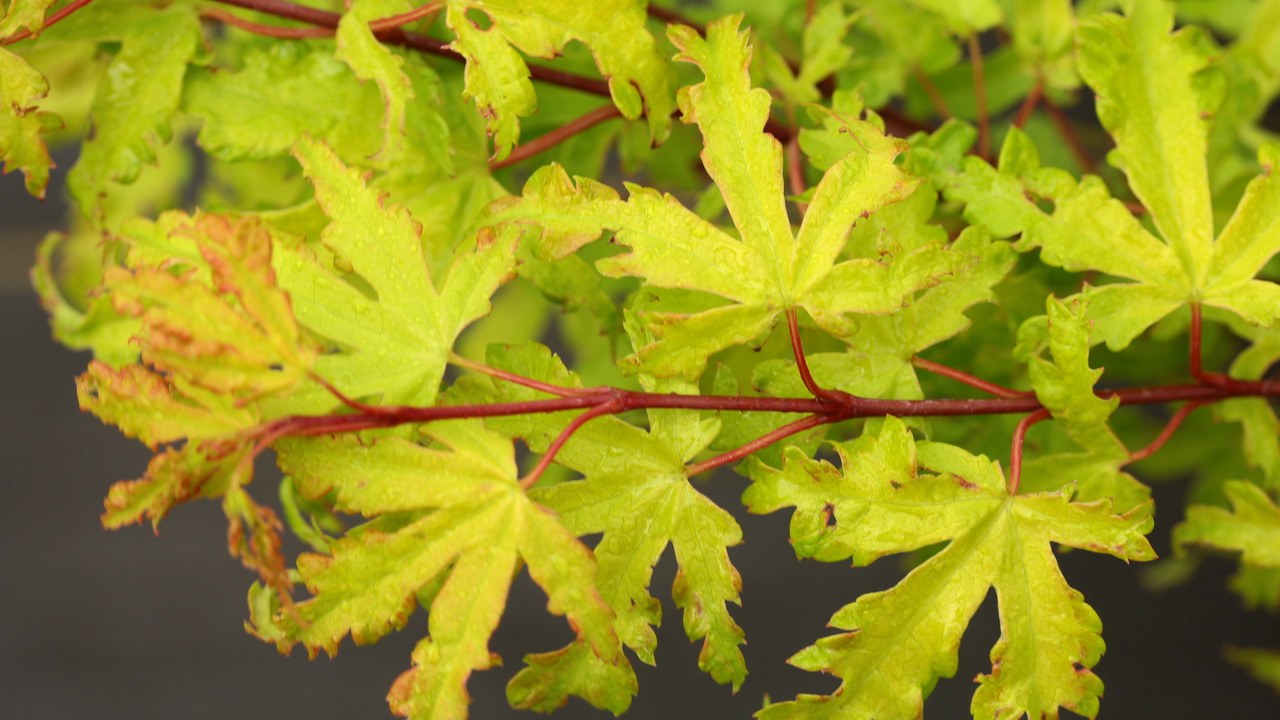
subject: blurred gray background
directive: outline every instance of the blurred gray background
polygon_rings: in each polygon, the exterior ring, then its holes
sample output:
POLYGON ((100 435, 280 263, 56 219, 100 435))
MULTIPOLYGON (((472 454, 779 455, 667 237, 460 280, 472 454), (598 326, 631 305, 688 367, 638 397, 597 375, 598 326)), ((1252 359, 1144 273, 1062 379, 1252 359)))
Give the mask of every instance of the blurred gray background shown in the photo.
MULTIPOLYGON (((179 508, 162 524, 159 538, 144 526, 108 533, 98 526, 103 498, 111 482, 141 476, 149 456, 146 449, 77 409, 73 380, 89 359, 55 345, 26 275, 35 245, 46 231, 63 225, 62 179, 72 159, 62 157, 47 202, 25 196, 20 173, 0 177, 0 648, 0 718, 263 719, 390 718, 383 696, 396 676, 409 666, 409 652, 427 626, 420 612, 405 629, 368 648, 344 643, 338 658, 309 661, 301 649, 288 658, 244 633, 245 594, 253 576, 226 554, 224 517, 215 502, 179 508)), ((1103 618, 1108 652, 1095 669, 1107 685, 1102 718, 1280 718, 1280 698, 1220 659, 1223 643, 1280 646, 1280 622, 1263 614, 1245 612, 1223 586, 1232 564, 1213 560, 1188 585, 1157 595, 1139 588, 1136 569, 1112 558, 1074 551, 1061 557, 1066 576, 1103 618)), ((659 632, 658 669, 636 663, 641 690, 627 718, 745 718, 761 706, 765 695, 784 700, 799 692, 830 693, 836 681, 786 666, 785 659, 824 633, 830 614, 862 593, 889 588, 903 573, 892 558, 865 569, 796 561, 786 541, 788 515, 746 516, 737 500, 746 480, 725 472, 705 486, 709 495, 739 516, 747 542, 730 552, 744 579, 743 606, 733 612, 746 633, 750 676, 736 697, 696 669, 697 650, 683 636, 679 615, 669 598, 675 564, 668 551, 654 576, 653 594, 663 600, 665 621, 659 632)), ((541 592, 523 575, 517 582, 493 646, 507 665, 472 677, 473 719, 534 716, 507 708, 503 687, 526 653, 557 649, 570 637, 562 619, 547 615, 541 592)), ((966 718, 975 675, 989 670, 987 653, 999 634, 992 594, 965 637, 957 677, 941 681, 925 708, 931 718, 966 718)), ((1166 555, 1168 530, 1180 513, 1181 485, 1157 487, 1156 550, 1166 555)), ((575 699, 554 718, 609 717, 575 699)), ((263 472, 254 488, 260 502, 274 497, 276 475, 263 472)))

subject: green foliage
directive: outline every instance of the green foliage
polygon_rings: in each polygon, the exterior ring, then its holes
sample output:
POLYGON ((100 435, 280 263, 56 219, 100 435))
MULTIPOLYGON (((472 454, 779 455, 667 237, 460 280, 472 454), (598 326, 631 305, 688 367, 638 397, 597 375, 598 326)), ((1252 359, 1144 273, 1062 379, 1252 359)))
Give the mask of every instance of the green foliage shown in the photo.
MULTIPOLYGON (((108 528, 162 520, 176 505, 202 498, 222 501, 231 552, 255 572, 248 628, 281 650, 335 653, 345 637, 371 644, 425 611, 427 630, 388 697, 392 711, 421 720, 466 718, 468 676, 502 662, 488 648, 516 574, 526 570, 575 635, 565 648, 528 654, 506 689, 511 705, 547 713, 577 697, 616 715, 640 690, 631 657, 654 665, 664 591, 650 589, 654 567, 669 546, 679 568, 669 596, 712 681, 754 693, 734 609, 752 594, 730 559, 744 531, 691 477, 731 464, 750 481, 741 499, 749 513, 791 512, 790 541, 798 557, 857 565, 908 552, 916 566, 893 588, 852 598, 791 664, 841 679, 837 692, 766 704, 758 718, 918 718, 935 683, 957 673, 959 641, 992 588, 1002 624, 970 704, 974 718, 1097 716, 1104 684, 1093 671, 1104 650, 1101 620, 1060 570, 1054 546, 1151 561, 1154 501, 1130 466, 1155 453, 1152 475, 1201 475, 1173 539, 1179 557, 1218 551, 1240 555, 1233 587, 1250 607, 1280 608, 1280 437, 1273 366, 1280 358, 1280 193, 1272 173, 1280 144, 1261 120, 1280 90, 1280 1, 1205 3, 930 0, 717 1, 664 12, 637 0, 448 0, 294 4, 11 0, 0 22, 0 159, 42 198, 53 165, 46 145, 85 135, 66 179, 77 217, 42 244, 31 276, 58 340, 95 356, 77 383, 80 406, 156 452, 143 477, 112 486, 101 522, 108 528), (312 551, 285 558, 277 512, 250 496, 254 458, 271 449, 282 472, 283 520, 312 551), (1203 404, 1223 423, 1165 446, 1186 415, 1203 404), (1092 95, 1100 128, 1061 112, 1092 95), (1175 404, 1163 417, 1126 406, 1175 404), (175 209, 192 196, 203 210, 175 209)), ((1226 656, 1262 681, 1276 684, 1276 650, 1241 646, 1226 656)))

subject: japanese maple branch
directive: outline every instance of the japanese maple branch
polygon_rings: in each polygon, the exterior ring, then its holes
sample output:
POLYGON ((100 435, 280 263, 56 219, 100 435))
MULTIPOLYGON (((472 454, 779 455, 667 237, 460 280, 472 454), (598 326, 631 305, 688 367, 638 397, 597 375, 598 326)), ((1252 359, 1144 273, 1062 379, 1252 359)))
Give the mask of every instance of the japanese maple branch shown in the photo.
MULTIPOLYGON (((746 412, 782 412, 819 416, 822 422, 890 415, 902 417, 937 417, 1039 412, 1043 407, 1035 397, 960 399, 891 400, 862 398, 842 393, 833 399, 702 395, 641 392, 607 387, 582 389, 582 394, 529 401, 424 407, 408 406, 380 406, 346 414, 288 416, 245 432, 246 437, 277 439, 348 432, 449 419, 537 414, 596 408, 608 404, 613 414, 642 409, 678 409, 746 412)), ((1194 385, 1165 385, 1098 391, 1101 398, 1119 397, 1121 405, 1130 405, 1193 401, 1203 404, 1244 396, 1280 397, 1280 381, 1236 381, 1224 386, 1194 385)))

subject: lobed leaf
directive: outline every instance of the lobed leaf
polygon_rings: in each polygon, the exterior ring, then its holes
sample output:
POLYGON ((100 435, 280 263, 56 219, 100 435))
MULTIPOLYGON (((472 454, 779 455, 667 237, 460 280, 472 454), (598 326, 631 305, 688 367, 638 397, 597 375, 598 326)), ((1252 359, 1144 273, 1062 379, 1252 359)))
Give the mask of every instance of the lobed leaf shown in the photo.
MULTIPOLYGON (((36 110, 36 103, 49 92, 48 81, 21 57, 0 46, 0 156, 5 174, 19 168, 24 173, 27 192, 43 200, 53 162, 44 141, 40 136, 61 127, 61 120, 54 114, 36 110)), ((5 34, 0 25, 0 37, 5 34)), ((22 8, 14 8, 15 14, 22 8)))
POLYGON ((974 717, 1056 717, 1061 706, 1088 717, 1095 717, 1102 684, 1090 671, 1103 651, 1098 618, 1062 577, 1049 545, 1053 542, 1136 561, 1155 558, 1143 534, 1152 528, 1150 503, 1116 516, 1107 501, 1073 504, 1064 493, 1009 496, 997 465, 951 445, 915 442, 901 420, 888 416, 876 437, 865 435, 851 445, 840 445, 842 470, 792 454, 781 472, 758 464, 751 469, 753 485, 743 497, 754 513, 795 506, 791 530, 798 553, 824 559, 852 557, 857 565, 883 555, 945 541, 949 544, 914 570, 893 590, 865 595, 833 615, 831 625, 851 632, 826 638, 792 658, 791 662, 807 670, 828 672, 842 679, 841 688, 831 696, 800 695, 795 701, 768 706, 756 716, 766 720, 813 718, 913 718, 921 716, 923 698, 939 678, 955 674, 960 635, 991 586, 999 595, 1002 635, 992 652, 993 673, 981 677, 973 702, 974 717), (916 464, 938 471, 938 475, 920 475, 916 464))
MULTIPOLYGON (((455 255, 446 275, 438 284, 429 274, 419 237, 419 228, 401 206, 384 207, 380 192, 367 185, 358 170, 344 166, 331 150, 316 141, 303 140, 294 149, 316 191, 317 201, 330 220, 320 239, 336 258, 330 267, 304 244, 289 248, 278 261, 281 285, 295 298, 299 322, 335 344, 341 350, 318 357, 315 370, 350 398, 379 396, 384 404, 433 404, 453 341, 466 326, 489 311, 489 296, 514 274, 516 232, 479 232, 473 249, 463 245, 455 255), (346 267, 363 282, 362 286, 344 279, 338 267, 346 267)), ((319 386, 311 386, 297 398, 295 409, 330 407, 333 398, 319 386)))
POLYGON ((585 6, 560 0, 446 0, 446 22, 458 38, 451 46, 467 59, 465 96, 474 99, 494 138, 494 159, 504 159, 519 136, 519 117, 530 115, 537 108, 528 68, 516 49, 532 56, 549 59, 559 55, 570 40, 578 40, 591 49, 600 73, 607 79, 613 100, 624 116, 633 120, 646 113, 655 144, 664 141, 670 128, 672 74, 668 64, 658 55, 656 43, 645 27, 644 3, 633 0, 609 0, 585 6), (478 12, 487 17, 488 25, 482 29, 468 14, 478 12))
POLYGON ((467 712, 466 680, 473 671, 486 669, 500 660, 488 651, 488 641, 499 620, 518 561, 523 560, 534 580, 548 593, 548 611, 567 617, 593 662, 620 666, 625 663, 613 626, 613 615, 596 590, 596 567, 589 551, 546 509, 532 502, 517 484, 513 445, 475 420, 460 420, 427 425, 427 431, 443 446, 433 449, 394 436, 363 442, 353 439, 301 439, 282 444, 281 465, 296 476, 301 491, 315 498, 336 490, 337 509, 379 517, 332 544, 332 555, 303 554, 297 567, 313 598, 261 621, 262 634, 285 651, 299 641, 313 653, 322 649, 332 655, 347 633, 359 644, 370 643, 404 624, 417 603, 429 604, 429 634, 413 651, 414 668, 398 678, 388 698, 394 711, 416 718, 464 718, 467 712), (441 582, 428 601, 419 599, 421 590, 441 582))
POLYGON ((686 122, 697 122, 705 138, 703 161, 722 194, 741 238, 732 237, 679 205, 676 199, 630 185, 631 197, 623 203, 612 190, 591 181, 572 182, 559 168, 544 168, 531 178, 522 198, 493 205, 484 222, 531 222, 544 228, 538 247, 545 256, 561 257, 610 229, 629 251, 597 263, 603 274, 641 276, 652 286, 702 291, 733 302, 689 312, 642 314, 654 340, 640 347, 628 363, 636 370, 662 377, 696 377, 714 352, 759 338, 787 308, 802 307, 826 330, 843 337, 852 333, 851 313, 889 313, 905 305, 912 293, 969 264, 969 258, 934 244, 912 249, 892 258, 856 258, 837 263, 853 221, 910 195, 918 183, 893 164, 903 145, 872 124, 853 117, 839 117, 841 127, 858 145, 833 165, 818 187, 797 237, 792 235, 781 184, 781 146, 773 137, 760 131, 768 116, 769 94, 751 87, 747 69, 751 57, 745 34, 737 31, 740 15, 711 23, 705 40, 688 28, 671 28, 671 37, 684 59, 701 67, 706 81, 682 90, 679 99, 686 122))
POLYGON ((1280 509, 1261 487, 1245 481, 1234 480, 1227 483, 1224 489, 1232 508, 1231 512, 1221 508, 1199 505, 1189 507, 1184 521, 1174 528, 1173 537, 1175 546, 1181 550, 1190 545, 1203 545, 1222 550, 1241 552, 1242 561, 1251 565, 1272 567, 1280 566, 1280 509))

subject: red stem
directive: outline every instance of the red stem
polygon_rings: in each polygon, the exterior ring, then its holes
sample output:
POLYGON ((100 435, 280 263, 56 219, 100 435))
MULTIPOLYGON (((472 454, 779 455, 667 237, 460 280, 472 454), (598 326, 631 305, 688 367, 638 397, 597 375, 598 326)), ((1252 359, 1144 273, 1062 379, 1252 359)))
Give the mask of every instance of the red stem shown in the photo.
POLYGON ((979 134, 978 147, 978 156, 989 160, 991 147, 990 138, 990 127, 987 103, 987 91, 983 68, 983 57, 980 43, 977 33, 972 33, 968 39, 968 48, 971 61, 974 82, 975 98, 977 105, 977 122, 979 134))
POLYGON ((1184 405, 1174 414, 1158 436, 1147 446, 1140 450, 1130 453, 1129 463, 1136 462, 1151 456, 1161 448, 1172 436, 1186 417, 1194 410, 1201 406, 1200 402, 1192 401, 1184 405))
POLYGON ((605 121, 623 116, 616 106, 606 105, 591 111, 580 117, 573 120, 513 149, 511 153, 504 159, 490 163, 490 170, 498 170, 543 152, 563 142, 577 134, 585 131, 605 121))
POLYGON ((1024 442, 1026 433, 1030 426, 1049 418, 1051 414, 1048 409, 1042 408, 1024 417, 1015 429, 1012 443, 1010 465, 1009 494, 1017 495, 1020 481, 1024 442))
POLYGON ((1096 163, 1092 157, 1085 148, 1082 141, 1062 109, 1046 96, 1041 97, 1041 103, 1048 113, 1058 133, 1071 150, 1081 168, 1082 172, 1086 174, 1096 174, 1096 163))
POLYGON ((575 418, 570 424, 566 426, 551 444, 535 466, 520 482, 520 486, 526 490, 530 489, 537 481, 554 460, 560 450, 578 429, 591 420, 604 415, 619 412, 617 399, 614 399, 591 409, 575 418))
POLYGON ((960 371, 925 359, 917 355, 912 358, 912 364, 917 367, 954 380, 999 397, 1010 398, 1034 396, 1034 391, 1020 391, 995 384, 960 371))
MULTIPOLYGON (((65 6, 52 15, 47 17, 39 32, 47 29, 76 11, 89 4, 93 0, 75 0, 65 6)), ((34 34, 29 30, 25 29, 6 38, 0 40, 0 46, 14 43, 32 36, 34 34)))
POLYGON ((473 361, 455 353, 450 355, 450 362, 461 367, 536 390, 561 397, 570 397, 602 393, 602 388, 568 388, 545 383, 473 361))
MULTIPOLYGON (((798 141, 798 131, 793 131, 792 137, 786 144, 786 151, 789 188, 792 195, 799 196, 804 194, 807 189, 804 173, 802 156, 798 141)), ((796 202, 796 207, 802 217, 807 211, 808 203, 796 202)))
POLYGON ((736 449, 686 468, 686 476, 692 476, 734 462, 787 437, 822 424, 832 422, 831 418, 821 415, 811 415, 778 428, 736 449))
POLYGON ((852 397, 841 391, 822 388, 811 375, 802 345, 800 336, 796 311, 793 307, 786 312, 788 327, 793 353, 796 359, 798 371, 804 385, 816 398, 834 402, 843 402, 843 398, 852 397))
POLYGON ((911 69, 913 76, 921 86, 929 100, 940 117, 944 120, 950 119, 953 115, 940 92, 930 78, 917 66, 913 65, 911 69))
POLYGON ((1023 128, 1042 97, 1045 87, 1045 82, 1043 77, 1038 77, 1036 82, 1031 91, 1024 100, 1012 124, 1019 129, 1023 128))
POLYGON ((668 9, 654 5, 650 2, 646 9, 647 14, 656 19, 671 24, 688 26, 693 28, 701 35, 705 35, 705 28, 701 25, 693 21, 675 10, 668 9))

